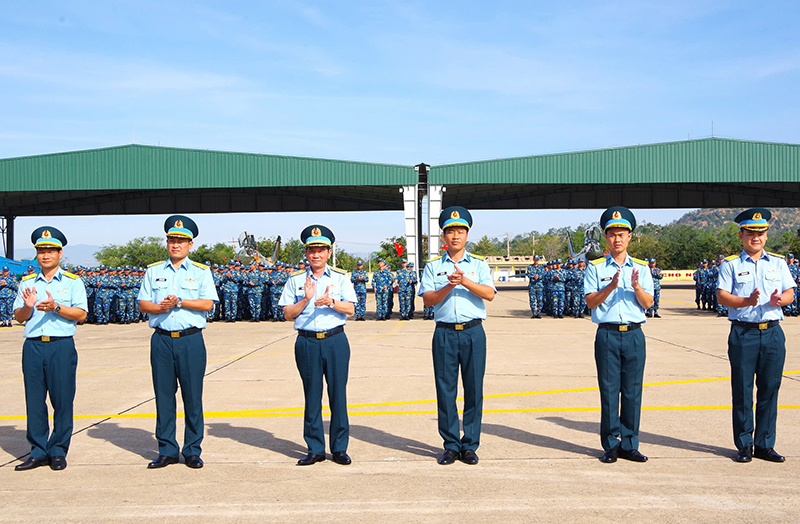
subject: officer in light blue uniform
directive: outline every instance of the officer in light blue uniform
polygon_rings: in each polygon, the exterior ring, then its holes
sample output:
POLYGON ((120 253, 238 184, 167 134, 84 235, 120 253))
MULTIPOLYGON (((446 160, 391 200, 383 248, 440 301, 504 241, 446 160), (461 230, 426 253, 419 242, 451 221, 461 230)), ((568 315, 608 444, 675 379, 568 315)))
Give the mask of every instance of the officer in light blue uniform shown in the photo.
POLYGON ((734 460, 740 462, 750 462, 753 456, 771 462, 782 462, 786 459, 774 450, 779 391, 786 354, 784 334, 779 322, 784 318, 782 306, 792 302, 796 284, 783 257, 765 251, 771 211, 763 208, 753 208, 742 212, 734 219, 740 226, 739 237, 743 245, 743 252, 726 258, 720 267, 717 293, 719 302, 729 308, 728 317, 732 325, 728 340, 728 352, 731 368, 733 436, 738 452, 734 460), (753 417, 753 396, 754 381, 757 389, 755 421, 753 417))
POLYGON ((364 262, 361 260, 357 260, 357 269, 352 272, 351 279, 357 298, 357 302, 355 308, 355 321, 365 321, 367 290, 367 286, 368 276, 366 272, 363 268, 364 262))
POLYGON ((150 340, 150 356, 157 414, 155 433, 159 449, 159 457, 147 465, 151 470, 179 462, 179 449, 176 437, 176 392, 179 383, 185 412, 185 431, 182 452, 187 466, 194 469, 203 467, 201 443, 204 435, 204 423, 202 397, 204 376, 206 367, 206 349, 202 332, 206 325, 207 314, 219 300, 209 266, 189 260, 188 255, 199 229, 190 217, 174 215, 166 219, 164 227, 166 234, 169 259, 149 265, 138 295, 140 309, 149 315, 149 324, 154 330, 150 340))
POLYGON ((626 251, 636 223, 633 213, 625 207, 616 206, 608 209, 601 215, 600 224, 603 228, 609 251, 605 257, 592 261, 585 272, 584 287, 588 307, 592 309, 592 321, 598 325, 594 347, 601 402, 601 443, 604 450, 601 462, 612 463, 619 457, 637 462, 644 462, 648 459, 638 451, 643 375, 646 355, 645 338, 641 328, 645 321, 645 311, 652 305, 654 293, 652 275, 645 261, 630 257, 626 251))
POLYGON ((452 464, 457 458, 470 465, 478 464, 477 449, 480 443, 483 396, 483 384, 486 362, 486 338, 482 323, 486 318, 485 300, 493 300, 496 292, 489 267, 484 259, 466 252, 466 244, 473 221, 468 210, 458 205, 443 209, 439 218, 439 225, 443 232, 447 249, 446 253, 427 262, 418 293, 427 306, 433 306, 436 325, 432 342, 434 373, 437 394, 438 428, 444 444, 444 451, 437 461, 441 465, 452 464), (464 391, 463 438, 461 434, 456 400, 460 367, 464 391))
POLYGON ((0 326, 5 327, 10 327, 13 315, 13 303, 17 293, 19 285, 15 274, 11 273, 8 266, 4 266, 0 275, 0 326))
POLYGON ((61 231, 51 226, 43 226, 33 231, 31 240, 35 247, 41 271, 22 278, 13 306, 15 320, 25 323, 22 365, 26 405, 27 427, 26 437, 31 447, 29 458, 14 468, 18 471, 27 470, 48 464, 54 470, 61 470, 67 467, 66 458, 73 429, 73 404, 76 388, 77 354, 73 338, 77 323, 85 320, 88 308, 85 288, 82 280, 76 275, 62 270, 59 266, 67 240, 61 231), (47 400, 48 392, 53 411, 53 432, 49 432, 47 400))
POLYGON ((302 231, 300 237, 305 246, 305 255, 310 267, 292 273, 286 283, 279 302, 287 319, 293 321, 298 334, 295 344, 295 361, 302 380, 305 400, 304 421, 304 439, 308 448, 308 454, 297 462, 304 467, 326 459, 322 407, 323 376, 327 382, 328 396, 331 411, 330 428, 330 448, 334 463, 348 465, 352 462, 346 451, 349 443, 349 423, 347 413, 346 386, 349 372, 350 346, 344 330, 347 316, 355 313, 356 293, 345 271, 327 265, 335 238, 331 230, 321 225, 310 225, 302 231))

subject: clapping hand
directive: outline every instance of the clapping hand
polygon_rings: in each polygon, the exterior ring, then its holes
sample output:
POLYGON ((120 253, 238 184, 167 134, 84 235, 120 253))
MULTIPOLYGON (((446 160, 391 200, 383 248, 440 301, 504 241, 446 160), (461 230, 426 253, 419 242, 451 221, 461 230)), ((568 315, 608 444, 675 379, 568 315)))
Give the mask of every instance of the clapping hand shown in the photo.
POLYGON ((449 283, 455 286, 463 284, 463 278, 464 272, 456 265, 453 273, 447 275, 449 283))
POLYGON ((314 303, 316 307, 326 306, 330 306, 332 302, 332 299, 329 295, 329 285, 325 290, 324 294, 318 299, 314 303))

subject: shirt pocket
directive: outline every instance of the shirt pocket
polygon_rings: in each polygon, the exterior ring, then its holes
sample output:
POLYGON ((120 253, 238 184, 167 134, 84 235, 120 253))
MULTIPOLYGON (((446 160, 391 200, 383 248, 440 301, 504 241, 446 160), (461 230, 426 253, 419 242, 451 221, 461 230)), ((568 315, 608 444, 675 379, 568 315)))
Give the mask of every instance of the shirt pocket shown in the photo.
POLYGON ((755 276, 753 272, 749 271, 742 271, 735 274, 735 278, 736 284, 744 286, 754 283, 755 276))
POLYGON ((191 280, 185 280, 181 281, 180 287, 181 291, 181 298, 197 298, 199 295, 199 282, 193 279, 191 280))

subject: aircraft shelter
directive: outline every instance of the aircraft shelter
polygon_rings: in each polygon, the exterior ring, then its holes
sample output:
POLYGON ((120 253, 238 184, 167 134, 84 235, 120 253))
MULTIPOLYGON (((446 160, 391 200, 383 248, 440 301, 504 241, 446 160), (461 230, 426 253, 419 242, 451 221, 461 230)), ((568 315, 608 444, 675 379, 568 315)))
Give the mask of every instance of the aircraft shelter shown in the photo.
POLYGON ((800 145, 715 138, 432 166, 425 164, 399 165, 149 146, 135 144, 99 149, 0 159, 0 216, 5 218, 6 257, 13 258, 14 218, 18 216, 262 212, 403 210, 408 259, 418 264, 422 245, 422 216, 429 216, 429 257, 438 254, 438 216, 442 208, 455 204, 474 209, 599 209, 617 204, 633 208, 800 207, 800 145))

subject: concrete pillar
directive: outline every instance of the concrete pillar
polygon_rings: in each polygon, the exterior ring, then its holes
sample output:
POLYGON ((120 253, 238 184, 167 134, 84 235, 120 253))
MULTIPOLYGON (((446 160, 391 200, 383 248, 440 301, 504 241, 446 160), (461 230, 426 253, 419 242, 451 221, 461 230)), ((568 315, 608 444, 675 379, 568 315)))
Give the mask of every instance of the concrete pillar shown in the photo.
POLYGON ((3 232, 5 243, 5 257, 10 259, 14 259, 14 216, 4 216, 3 232))
POLYGON ((406 242, 406 251, 403 258, 407 258, 408 262, 414 263, 414 267, 418 269, 419 265, 418 247, 419 241, 419 220, 418 185, 401 186, 400 191, 403 195, 404 209, 404 230, 406 242))
POLYGON ((438 221, 442 208, 442 196, 446 189, 443 185, 428 185, 428 210, 429 224, 428 233, 429 239, 428 260, 438 257, 440 253, 440 231, 438 221))

